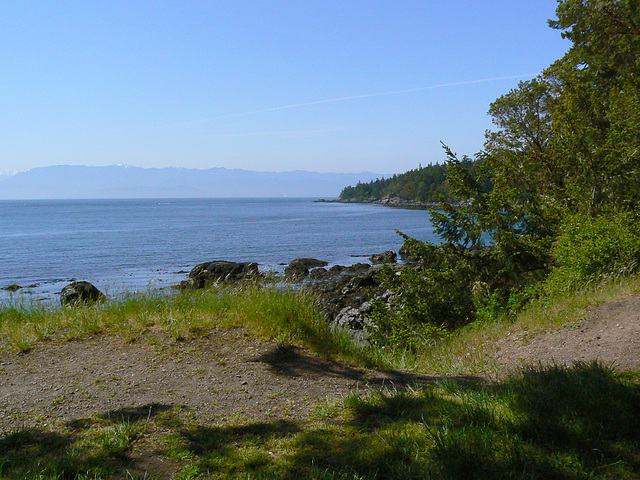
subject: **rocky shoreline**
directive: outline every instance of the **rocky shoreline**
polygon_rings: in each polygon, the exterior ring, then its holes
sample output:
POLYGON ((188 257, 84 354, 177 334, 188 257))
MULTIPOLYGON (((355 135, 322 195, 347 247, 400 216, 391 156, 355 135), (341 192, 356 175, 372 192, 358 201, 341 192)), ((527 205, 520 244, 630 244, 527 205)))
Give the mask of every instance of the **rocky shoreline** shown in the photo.
MULTIPOLYGON (((399 255, 392 250, 369 256, 367 263, 358 263, 348 266, 334 265, 329 267, 326 261, 313 258, 300 258, 292 260, 286 267, 283 273, 261 272, 256 262, 239 262, 216 260, 196 265, 178 285, 174 284, 171 288, 183 291, 230 285, 243 281, 256 281, 262 284, 288 285, 292 287, 307 290, 316 296, 330 324, 332 330, 340 329, 360 343, 367 343, 370 330, 374 323, 367 315, 371 311, 373 302, 393 303, 393 295, 382 287, 382 270, 398 270, 405 262, 398 262, 399 255)), ((86 281, 70 280, 59 293, 60 303, 64 306, 72 306, 82 303, 103 301, 108 297, 92 284, 86 281)), ((14 284, 2 288, 8 291, 14 292, 25 288, 14 284)), ((402 257, 406 262, 411 259, 402 257)))
MULTIPOLYGON (((383 287, 382 274, 384 269, 398 270, 402 264, 397 262, 398 254, 392 250, 369 256, 370 263, 359 263, 349 266, 335 265, 327 269, 327 261, 312 258, 299 258, 290 262, 284 270, 284 274, 271 277, 271 281, 284 282, 309 291, 318 297, 321 307, 327 316, 331 329, 344 331, 360 344, 368 343, 369 335, 374 322, 368 315, 371 311, 374 302, 393 303, 394 295, 383 287)), ((249 280, 260 280, 262 275, 256 262, 233 262, 219 260, 196 265, 189 274, 188 278, 181 282, 176 288, 183 290, 197 289, 249 280)))
POLYGON ((333 199, 329 200, 323 199, 316 200, 316 202, 323 203, 339 203, 376 204, 393 208, 412 209, 418 210, 439 209, 441 205, 437 202, 422 202, 415 200, 409 200, 394 196, 390 196, 380 199, 373 198, 365 199, 333 199))

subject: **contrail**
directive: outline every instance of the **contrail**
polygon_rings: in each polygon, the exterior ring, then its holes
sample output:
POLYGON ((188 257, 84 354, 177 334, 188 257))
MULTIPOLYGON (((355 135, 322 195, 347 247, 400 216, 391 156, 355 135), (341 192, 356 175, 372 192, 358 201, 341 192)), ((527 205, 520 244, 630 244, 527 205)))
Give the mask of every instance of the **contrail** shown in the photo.
POLYGON ((223 115, 195 121, 197 122, 239 117, 263 113, 296 108, 315 105, 369 98, 405 94, 433 89, 491 82, 505 80, 509 80, 528 77, 532 77, 538 74, 521 74, 519 75, 505 76, 448 83, 421 87, 409 89, 358 95, 340 97, 309 102, 293 104, 267 108, 240 113, 223 115))

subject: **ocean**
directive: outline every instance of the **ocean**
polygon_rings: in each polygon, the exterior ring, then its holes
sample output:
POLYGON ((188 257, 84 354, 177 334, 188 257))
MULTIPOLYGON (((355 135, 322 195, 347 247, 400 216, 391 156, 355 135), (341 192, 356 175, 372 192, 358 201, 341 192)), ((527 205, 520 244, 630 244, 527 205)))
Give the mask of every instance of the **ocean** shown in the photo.
POLYGON ((287 263, 296 258, 311 257, 327 261, 331 265, 349 265, 359 262, 367 262, 370 255, 400 248, 403 242, 396 229, 421 240, 438 241, 426 211, 394 209, 377 205, 324 203, 302 198, 262 199, 160 199, 37 201, 0 201, 0 288, 15 284, 25 287, 15 292, 0 291, 0 301, 14 301, 21 298, 40 300, 52 299, 72 279, 90 281, 108 295, 162 288, 179 283, 196 264, 214 260, 248 261, 257 262, 261 271, 282 271, 287 263))

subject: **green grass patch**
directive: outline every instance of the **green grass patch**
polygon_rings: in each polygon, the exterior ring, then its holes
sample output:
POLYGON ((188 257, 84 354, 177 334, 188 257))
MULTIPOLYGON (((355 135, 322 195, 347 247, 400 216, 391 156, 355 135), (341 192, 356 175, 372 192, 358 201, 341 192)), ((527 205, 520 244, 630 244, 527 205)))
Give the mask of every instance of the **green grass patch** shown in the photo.
POLYGON ((189 292, 177 295, 134 295, 100 304, 71 308, 63 308, 39 305, 6 305, 0 309, 0 348, 24 352, 40 341, 78 338, 102 333, 121 336, 127 340, 134 340, 150 330, 160 330, 176 341, 197 337, 217 328, 244 327, 253 334, 285 344, 298 344, 324 356, 368 367, 406 370, 420 372, 466 374, 493 373, 498 371, 491 354, 495 341, 510 332, 527 330, 532 333, 557 329, 581 321, 589 310, 601 304, 640 292, 640 276, 631 276, 587 286, 581 290, 560 292, 534 301, 515 317, 510 316, 476 321, 414 351, 388 345, 383 347, 358 347, 344 334, 331 334, 326 317, 321 312, 316 298, 308 292, 300 290, 285 290, 249 284, 232 287, 189 292))
POLYGON ((76 421, 57 432, 41 429, 24 429, 0 434, 0 478, 153 478, 158 472, 135 469, 138 458, 131 453, 143 444, 155 455, 176 466, 174 478, 269 479, 382 479, 415 478, 448 479, 561 479, 566 480, 631 479, 640 477, 640 388, 604 366, 594 363, 565 368, 527 368, 496 384, 448 379, 409 389, 382 389, 346 398, 338 409, 319 406, 323 413, 313 421, 232 422, 215 425, 195 425, 184 411, 170 407, 159 409, 141 407, 131 414, 116 413, 105 418, 76 421))
POLYGON ((224 288, 192 291, 174 295, 151 294, 130 296, 101 303, 63 308, 49 305, 6 305, 0 308, 0 346, 25 353, 37 342, 45 340, 69 340, 100 334, 116 335, 128 340, 134 340, 151 330, 164 332, 176 342, 206 334, 216 328, 244 327, 253 334, 282 343, 304 346, 326 357, 338 358, 366 365, 377 365, 375 359, 364 349, 355 346, 345 334, 331 334, 327 319, 321 312, 316 297, 303 290, 271 288, 249 283, 224 288))

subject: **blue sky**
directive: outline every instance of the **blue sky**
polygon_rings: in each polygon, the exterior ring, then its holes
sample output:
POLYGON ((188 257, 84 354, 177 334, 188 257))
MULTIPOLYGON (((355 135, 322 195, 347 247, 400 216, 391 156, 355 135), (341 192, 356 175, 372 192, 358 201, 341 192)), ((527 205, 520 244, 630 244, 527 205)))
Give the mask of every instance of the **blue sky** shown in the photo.
POLYGON ((444 160, 441 141, 460 154, 472 154, 482 147, 485 129, 492 127, 487 112, 490 102, 535 75, 565 53, 569 46, 545 21, 555 16, 556 0, 366 1, 353 0, 295 1, 95 1, 5 2, 0 20, 0 79, 0 171, 13 171, 58 164, 106 165, 123 163, 142 167, 233 168, 272 171, 298 170, 393 173, 444 160))

